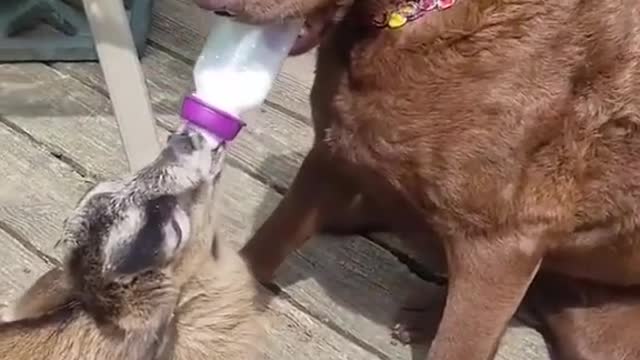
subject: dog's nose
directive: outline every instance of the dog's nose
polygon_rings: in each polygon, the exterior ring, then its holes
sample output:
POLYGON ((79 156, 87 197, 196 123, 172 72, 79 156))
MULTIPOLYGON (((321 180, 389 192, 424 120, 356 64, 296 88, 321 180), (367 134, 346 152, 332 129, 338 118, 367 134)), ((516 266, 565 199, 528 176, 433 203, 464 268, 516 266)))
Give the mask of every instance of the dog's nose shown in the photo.
POLYGON ((177 133, 171 134, 168 139, 168 145, 175 151, 179 153, 186 154, 195 152, 203 149, 205 145, 205 140, 203 136, 200 132, 188 127, 177 133))

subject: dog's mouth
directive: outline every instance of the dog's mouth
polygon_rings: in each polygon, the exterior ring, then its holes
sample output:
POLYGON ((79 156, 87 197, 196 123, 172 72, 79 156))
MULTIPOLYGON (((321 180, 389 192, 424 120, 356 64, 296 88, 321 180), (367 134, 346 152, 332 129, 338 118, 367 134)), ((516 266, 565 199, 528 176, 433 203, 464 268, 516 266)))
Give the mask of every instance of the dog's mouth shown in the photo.
POLYGON ((308 52, 319 44, 329 28, 334 22, 335 9, 328 9, 319 11, 308 16, 305 19, 304 25, 290 52, 290 54, 294 56, 308 52))
MULTIPOLYGON (((296 56, 308 52, 319 44, 329 28, 334 22, 335 15, 338 9, 333 7, 327 7, 329 8, 319 10, 305 17, 304 24, 297 38, 290 51, 290 56, 296 56)), ((214 13, 220 16, 236 18, 243 20, 242 16, 240 16, 232 11, 226 9, 214 11, 214 13)))
POLYGON ((217 10, 219 11, 214 11, 215 14, 220 16, 229 17, 235 17, 236 15, 235 13, 228 10, 217 10))

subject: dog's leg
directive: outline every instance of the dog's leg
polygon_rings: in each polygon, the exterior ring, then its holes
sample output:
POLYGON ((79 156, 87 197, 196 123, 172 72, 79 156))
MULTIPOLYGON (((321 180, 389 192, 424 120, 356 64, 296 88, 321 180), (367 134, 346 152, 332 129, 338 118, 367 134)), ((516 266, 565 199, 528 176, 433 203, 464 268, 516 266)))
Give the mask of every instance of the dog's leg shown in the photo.
POLYGON ((412 292, 403 304, 396 318, 396 324, 392 332, 393 337, 405 344, 416 344, 429 342, 435 337, 438 325, 441 319, 446 300, 446 291, 441 287, 436 287, 431 283, 423 289, 412 289, 412 292))
MULTIPOLYGON (((374 232, 382 232, 390 230, 383 218, 382 212, 378 210, 378 205, 372 201, 362 193, 353 188, 353 191, 347 196, 351 199, 348 204, 337 212, 329 215, 318 231, 336 235, 362 234, 374 232)), ((351 185, 343 184, 344 191, 348 191, 351 185)))
POLYGON ((603 360, 616 359, 625 360, 640 359, 640 345, 637 334, 640 333, 640 286, 616 288, 555 274, 540 274, 529 289, 522 306, 527 318, 533 317, 535 322, 531 325, 537 328, 551 346, 555 360, 603 360))
POLYGON ((265 222, 243 248, 240 252, 247 261, 258 280, 267 282, 271 280, 277 268, 291 252, 303 245, 314 234, 324 230, 337 233, 366 230, 376 230, 380 228, 374 218, 375 213, 371 208, 369 202, 358 193, 353 183, 347 177, 343 176, 322 145, 316 145, 306 157, 290 188, 278 206, 265 222))
MULTIPOLYGON (((538 247, 537 239, 514 235, 497 239, 454 239, 444 244, 449 266, 449 282, 446 303, 438 330, 429 352, 428 360, 491 360, 495 354, 499 340, 517 309, 529 285, 539 268, 542 254, 538 247)), ((404 327, 410 331, 420 327, 413 325, 404 327)), ((425 298, 425 306, 429 300, 425 298)))
POLYGON ((71 289, 68 285, 63 269, 58 268, 54 268, 43 275, 13 304, 4 310, 0 315, 0 321, 5 322, 15 321, 28 318, 33 318, 38 317, 53 311, 68 303, 72 299, 71 289))

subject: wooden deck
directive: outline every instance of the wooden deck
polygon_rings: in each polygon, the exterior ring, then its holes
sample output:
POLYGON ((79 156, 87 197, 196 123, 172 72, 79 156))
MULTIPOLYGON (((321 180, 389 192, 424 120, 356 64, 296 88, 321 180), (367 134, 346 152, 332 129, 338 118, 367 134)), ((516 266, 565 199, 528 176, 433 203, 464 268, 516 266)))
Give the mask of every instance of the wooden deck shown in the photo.
MULTIPOLYGON (((47 269, 60 263, 61 253, 53 247, 60 233, 62 221, 86 188, 97 180, 117 176, 126 172, 126 163, 101 72, 97 64, 90 63, 0 64, 0 244, 0 304, 6 304, 47 269)), ((391 340, 389 328, 396 309, 413 286, 435 286, 426 283, 382 237, 354 237, 344 239, 317 239, 290 258, 279 274, 278 283, 283 291, 270 310, 275 326, 265 358, 274 360, 331 359, 369 360, 380 359, 424 360, 425 348, 403 346, 391 340)), ((310 55, 289 59, 265 106, 247 119, 249 125, 233 145, 227 169, 223 177, 225 211, 224 236, 239 247, 275 206, 290 183, 311 141, 310 113, 308 95, 313 76, 314 56, 310 55)), ((182 97, 191 86, 191 68, 208 30, 207 17, 188 0, 157 0, 150 46, 143 61, 162 140, 178 123, 177 111, 182 97)), ((513 326, 504 338, 498 359, 547 359, 546 347, 537 332, 520 326, 513 326)))

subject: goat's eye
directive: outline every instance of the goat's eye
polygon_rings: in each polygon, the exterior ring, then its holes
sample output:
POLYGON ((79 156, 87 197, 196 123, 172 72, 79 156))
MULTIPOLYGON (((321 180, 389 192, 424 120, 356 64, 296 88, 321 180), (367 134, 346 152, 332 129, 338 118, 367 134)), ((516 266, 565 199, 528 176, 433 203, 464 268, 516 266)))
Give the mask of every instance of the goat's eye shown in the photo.
POLYGON ((149 201, 147 205, 147 214, 151 217, 155 217, 159 220, 168 219, 173 211, 177 203, 177 199, 172 195, 161 195, 149 201))

